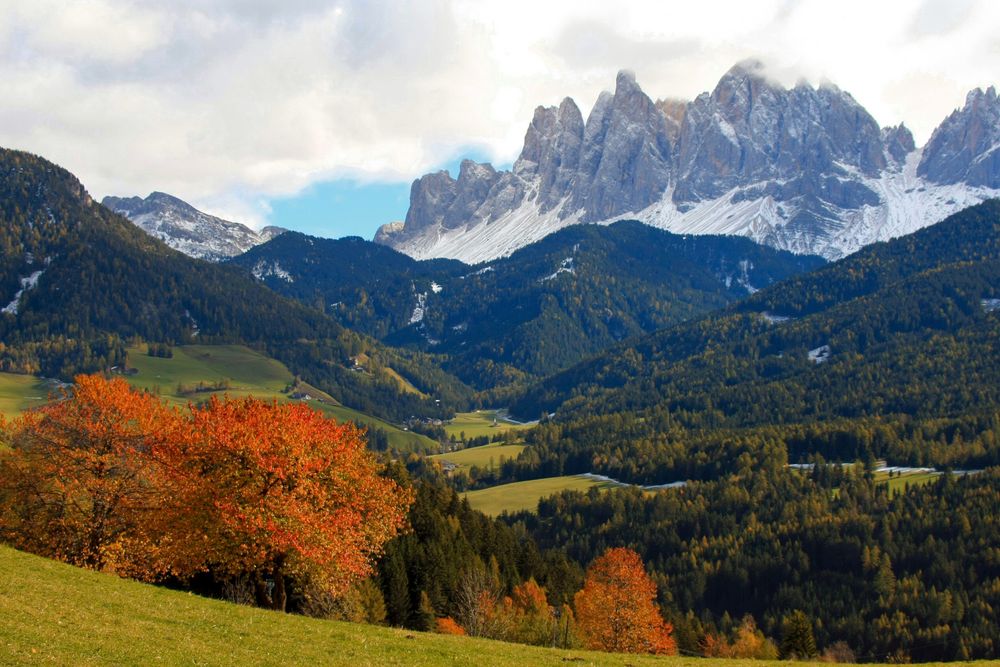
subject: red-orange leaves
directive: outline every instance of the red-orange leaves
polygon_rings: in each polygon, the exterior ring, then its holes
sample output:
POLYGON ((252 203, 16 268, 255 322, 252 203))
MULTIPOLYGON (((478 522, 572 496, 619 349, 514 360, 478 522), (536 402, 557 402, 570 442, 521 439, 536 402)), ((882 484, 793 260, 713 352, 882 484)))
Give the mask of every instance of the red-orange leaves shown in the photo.
POLYGON ((181 495, 172 548, 178 570, 183 571, 200 561, 214 570, 234 574, 248 572, 273 583, 271 599, 260 602, 277 607, 284 606, 283 577, 300 571, 335 594, 347 589, 354 580, 370 574, 373 559, 402 526, 411 496, 392 481, 379 476, 376 462, 366 449, 361 432, 351 424, 339 424, 303 405, 267 403, 251 398, 232 401, 213 400, 191 410, 192 439, 159 450, 181 495))
POLYGON ((133 391, 123 379, 107 380, 98 376, 79 376, 73 389, 57 400, 16 420, 9 429, 11 449, 0 457, 0 494, 0 530, 5 540, 22 549, 96 569, 104 569, 144 578, 151 578, 155 549, 151 533, 162 492, 158 470, 148 454, 161 441, 174 437, 184 429, 181 416, 150 395, 133 391))
POLYGON ((464 629, 450 617, 445 617, 436 619, 435 631, 440 634, 465 636, 466 634, 464 629))
POLYGON ((584 587, 574 598, 578 631, 586 647, 598 650, 618 652, 676 654, 676 645, 671 635, 672 627, 663 620, 655 604, 656 587, 647 574, 639 555, 626 548, 609 549, 588 568, 584 587))

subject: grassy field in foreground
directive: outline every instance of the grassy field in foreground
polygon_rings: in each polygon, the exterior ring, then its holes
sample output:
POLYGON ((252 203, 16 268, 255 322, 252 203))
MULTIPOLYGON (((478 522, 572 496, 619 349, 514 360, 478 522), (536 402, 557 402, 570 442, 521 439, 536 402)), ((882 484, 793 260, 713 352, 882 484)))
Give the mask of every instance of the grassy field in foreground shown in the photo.
POLYGON ((509 459, 516 458, 526 445, 494 443, 492 444, 469 448, 448 453, 431 456, 430 458, 448 461, 463 469, 467 469, 476 466, 487 469, 491 464, 497 466, 501 465, 501 459, 509 459))
POLYGON ((469 439, 484 436, 492 436, 509 431, 525 430, 533 425, 520 424, 499 418, 497 410, 480 410, 475 412, 463 413, 457 413, 453 419, 444 425, 446 433, 449 437, 458 438, 464 433, 464 438, 469 439), (497 424, 493 425, 496 418, 497 424))
POLYGON ((471 491, 465 494, 471 506, 491 516, 497 516, 504 511, 513 512, 524 510, 535 511, 539 500, 564 490, 576 490, 585 491, 593 487, 604 488, 612 488, 620 485, 613 482, 602 481, 582 476, 560 476, 505 484, 479 490, 471 491))
MULTIPOLYGON (((371 626, 319 620, 244 607, 86 571, 0 546, 0 663, 7 665, 281 665, 409 665, 418 666, 487 664, 492 666, 577 665, 701 667, 735 667, 748 664, 792 667, 800 663, 780 662, 768 663, 712 659, 604 654, 584 651, 539 648, 487 640, 429 634, 371 626)), ((988 661, 962 665, 987 665, 988 661)))
POLYGON ((492 641, 435 635, 314 619, 253 609, 93 573, 0 547, 0 647, 0 664, 118 665, 175 664, 224 665, 465 665, 485 662, 491 665, 560 665, 564 663, 622 665, 682 664, 683 660, 643 658, 535 648, 492 641))

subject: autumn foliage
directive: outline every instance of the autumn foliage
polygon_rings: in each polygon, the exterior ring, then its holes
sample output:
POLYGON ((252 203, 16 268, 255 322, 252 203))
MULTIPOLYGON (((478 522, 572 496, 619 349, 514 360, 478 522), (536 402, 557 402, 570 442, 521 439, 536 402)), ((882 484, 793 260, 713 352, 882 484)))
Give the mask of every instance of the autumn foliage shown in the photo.
POLYGON ((450 617, 445 617, 436 619, 436 632, 440 634, 465 636, 466 634, 464 629, 450 617))
POLYGON ((61 399, 6 426, 5 436, 12 447, 0 457, 0 536, 20 548, 81 565, 153 580, 167 575, 184 578, 206 571, 218 576, 246 576, 254 583, 258 604, 284 609, 286 579, 292 575, 332 594, 342 593, 355 581, 371 573, 373 562, 386 542, 402 528, 412 495, 381 475, 357 427, 327 419, 303 405, 269 403, 254 399, 216 400, 182 411, 169 408, 156 398, 130 388, 124 380, 82 375, 61 399))
POLYGON ((743 618, 736 631, 733 640, 729 641, 723 636, 710 633, 705 636, 700 645, 702 654, 706 657, 712 657, 732 659, 745 659, 776 660, 778 656, 778 650, 775 644, 770 640, 758 629, 755 621, 752 616, 748 615, 743 618))
POLYGON ((574 597, 577 629, 585 646, 592 649, 615 652, 676 654, 676 644, 672 636, 672 626, 664 621, 655 603, 657 588, 646 572, 640 556, 630 549, 616 548, 607 551, 595 560, 587 572, 584 587, 574 597))
POLYGON ((72 393, 64 392, 61 399, 25 415, 7 426, 4 436, 11 448, 0 459, 0 533, 4 540, 18 548, 86 567, 141 576, 153 568, 153 515, 163 496, 160 471, 150 453, 161 443, 177 436, 181 429, 180 415, 149 395, 133 391, 123 379, 109 381, 95 376, 80 376, 72 393))

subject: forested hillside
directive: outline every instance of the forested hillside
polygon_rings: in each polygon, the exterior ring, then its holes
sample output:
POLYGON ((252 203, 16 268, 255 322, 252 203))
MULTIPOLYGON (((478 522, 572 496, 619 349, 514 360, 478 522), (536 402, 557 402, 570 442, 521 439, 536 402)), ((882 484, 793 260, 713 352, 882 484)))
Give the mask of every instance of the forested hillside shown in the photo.
POLYGON ((478 389, 492 389, 557 372, 620 341, 696 317, 746 296, 757 289, 823 264, 821 258, 797 256, 758 245, 746 239, 714 236, 678 236, 634 222, 622 222, 610 226, 582 225, 562 230, 503 259, 471 268, 453 260, 417 261, 384 247, 354 238, 334 241, 287 233, 233 260, 272 288, 321 309, 345 325, 379 337, 389 343, 443 355, 442 366, 478 389))
POLYGON ((0 363, 5 370, 70 379, 77 372, 106 369, 124 363, 125 340, 137 337, 154 342, 241 342, 258 347, 288 364, 291 369, 353 408, 397 420, 416 414, 443 415, 465 395, 465 388, 417 354, 398 355, 370 339, 347 330, 319 312, 278 295, 234 269, 188 258, 154 239, 122 217, 93 202, 77 179, 61 168, 29 154, 6 150, 0 152, 0 291, 9 302, 0 317, 0 363), (383 371, 384 367, 396 367, 429 395, 423 397, 400 388, 398 380, 383 371), (366 362, 355 367, 360 354, 366 362))
POLYGON ((996 354, 1000 325, 995 312, 1000 282, 1000 203, 993 201, 974 207, 912 236, 870 248, 833 265, 764 290, 716 314, 647 337, 557 375, 530 389, 513 407, 518 414, 535 416, 558 409, 562 422, 577 416, 666 408, 693 426, 746 426, 846 417, 904 414, 917 417, 952 416, 1000 404, 1000 366, 996 354))
POLYGON ((780 636, 783 619, 794 610, 802 610, 814 630, 817 646, 845 645, 859 663, 997 658, 1000 632, 996 610, 1000 604, 1000 526, 996 523, 1000 507, 1000 477, 996 470, 960 478, 944 476, 934 483, 894 495, 861 468, 850 470, 821 465, 810 476, 784 469, 779 457, 742 457, 736 474, 651 495, 637 489, 602 493, 567 492, 540 503, 538 515, 519 515, 543 548, 564 548, 570 557, 587 563, 609 546, 623 544, 638 549, 660 584, 662 604, 671 612, 681 650, 703 654, 712 644, 706 637, 725 638, 734 634, 744 615, 751 614, 766 635, 780 636))

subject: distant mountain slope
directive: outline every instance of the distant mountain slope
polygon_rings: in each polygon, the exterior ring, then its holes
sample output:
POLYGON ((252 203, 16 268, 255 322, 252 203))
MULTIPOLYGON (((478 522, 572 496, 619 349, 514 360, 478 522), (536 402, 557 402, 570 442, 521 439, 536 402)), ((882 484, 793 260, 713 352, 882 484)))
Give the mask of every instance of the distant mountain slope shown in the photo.
POLYGON ((719 237, 679 237, 632 221, 609 226, 583 225, 565 229, 502 260, 474 267, 444 260, 418 262, 393 250, 354 238, 331 241, 288 233, 233 260, 277 291, 321 307, 343 323, 378 336, 388 342, 448 356, 444 366, 481 389, 557 371, 626 338, 649 332, 719 308, 762 287, 823 264, 821 258, 796 256, 757 245, 746 239, 719 237))
POLYGON ((225 220, 202 212, 176 197, 160 192, 153 192, 144 199, 137 197, 124 198, 108 196, 101 201, 104 206, 124 216, 153 236, 163 241, 173 248, 194 257, 215 261, 240 254, 259 244, 271 239, 285 231, 278 227, 267 227, 257 232, 242 224, 225 220))
POLYGON ((660 332, 572 368, 533 387, 514 407, 517 414, 533 416, 555 410, 566 420, 601 413, 655 409, 690 412, 692 423, 743 426, 880 415, 951 416, 1000 405, 1000 319, 1000 201, 990 201, 962 212, 913 235, 884 244, 877 244, 844 260, 767 288, 719 313, 660 332))
POLYGON ((296 298, 329 314, 346 326, 382 338, 409 325, 415 299, 414 292, 415 286, 426 292, 434 280, 445 281, 468 272, 468 266, 453 260, 417 261, 393 249, 354 236, 335 240, 313 237, 296 232, 287 232, 228 261, 249 271, 253 277, 280 293, 296 298))
POLYGON ((567 225, 631 218, 678 233, 741 235, 774 247, 837 259, 873 242, 904 235, 1000 193, 1000 103, 993 88, 971 91, 964 105, 940 125, 926 146, 918 150, 906 126, 880 128, 874 118, 848 93, 831 84, 784 87, 768 78, 763 64, 746 60, 728 70, 713 89, 691 101, 651 100, 627 71, 618 74, 614 92, 602 92, 585 120, 574 100, 567 98, 557 107, 538 107, 525 134, 522 152, 510 171, 497 171, 490 165, 464 161, 456 177, 444 171, 425 175, 414 182, 405 224, 385 226, 375 239, 418 258, 451 257, 472 263, 500 258, 567 225))
POLYGON ((123 362, 125 341, 134 337, 160 342, 241 342, 262 348, 348 406, 397 421, 414 414, 442 414, 464 389, 413 353, 402 357, 369 339, 345 330, 323 314, 280 296, 234 269, 187 257, 150 236, 120 216, 93 202, 77 179, 63 169, 31 154, 0 149, 0 300, 7 304, 0 315, 0 366, 4 369, 69 379, 75 372, 105 369, 123 362), (385 367, 394 367, 435 396, 425 398, 404 390, 385 367), (360 354, 369 361, 354 369, 360 354))

